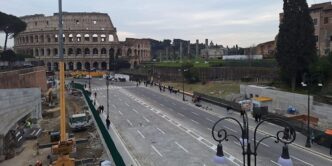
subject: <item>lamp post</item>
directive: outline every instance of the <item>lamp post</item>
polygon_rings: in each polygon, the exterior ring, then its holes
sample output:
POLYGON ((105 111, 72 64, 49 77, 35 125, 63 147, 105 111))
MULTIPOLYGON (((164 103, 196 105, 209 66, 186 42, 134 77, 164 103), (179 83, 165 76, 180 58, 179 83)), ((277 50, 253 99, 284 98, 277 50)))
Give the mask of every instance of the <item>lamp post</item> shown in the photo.
POLYGON ((239 142, 241 146, 242 150, 243 160, 243 166, 247 165, 250 166, 251 164, 251 156, 254 156, 254 165, 257 166, 257 150, 262 141, 269 138, 275 139, 275 144, 280 142, 284 144, 281 157, 278 159, 278 163, 282 166, 293 166, 292 161, 289 155, 288 149, 287 145, 293 142, 296 138, 296 133, 292 126, 284 120, 277 118, 270 118, 268 117, 257 124, 254 131, 253 148, 252 150, 249 134, 249 129, 248 116, 245 110, 241 110, 244 111, 242 117, 242 123, 238 120, 232 117, 224 117, 215 122, 212 128, 212 136, 214 140, 218 142, 217 151, 216 155, 214 158, 214 162, 217 164, 224 164, 226 160, 223 153, 223 149, 222 142, 227 141, 232 138, 239 142), (281 122, 284 126, 286 130, 279 130, 274 137, 274 135, 269 135, 264 137, 257 141, 257 130, 260 125, 266 121, 270 121, 281 122), (229 121, 231 120, 236 122, 239 126, 241 130, 241 137, 236 136, 228 133, 221 123, 223 121, 229 121), (221 126, 217 129, 218 124, 221 126), (247 163, 245 160, 247 156, 247 163))
POLYGON ((190 69, 184 69, 183 65, 181 65, 181 69, 178 70, 182 72, 182 91, 183 89, 182 94, 182 100, 185 101, 185 97, 184 84, 185 80, 184 76, 184 72, 188 71, 190 69))
MULTIPOLYGON (((308 87, 307 90, 308 101, 307 115, 307 137, 305 145, 306 147, 311 148, 311 140, 310 135, 311 137, 310 124, 310 94, 313 87, 313 82, 316 80, 317 76, 319 77, 320 75, 310 75, 306 73, 304 73, 303 76, 303 81, 301 83, 303 87, 308 87)), ((324 85, 319 81, 317 85, 318 87, 322 87, 324 85)))

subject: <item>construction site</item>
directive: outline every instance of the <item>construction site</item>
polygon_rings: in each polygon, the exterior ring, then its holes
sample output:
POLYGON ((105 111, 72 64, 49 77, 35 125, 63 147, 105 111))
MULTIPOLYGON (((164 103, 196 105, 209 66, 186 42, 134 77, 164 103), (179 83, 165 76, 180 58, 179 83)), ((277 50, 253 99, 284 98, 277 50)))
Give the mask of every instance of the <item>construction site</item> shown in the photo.
MULTIPOLYGON (((21 150, 17 151, 18 147, 13 145, 13 150, 9 149, 6 151, 8 152, 5 156, 6 160, 0 164, 5 166, 20 165, 34 165, 38 162, 40 162, 44 165, 51 164, 57 159, 57 155, 52 154, 52 145, 56 145, 60 138, 60 111, 58 94, 56 90, 52 91, 47 91, 42 103, 42 119, 38 120, 35 126, 40 126, 36 128, 30 128, 26 125, 24 125, 23 130, 28 133, 23 134, 25 140, 20 147, 21 150)), ((72 151, 69 156, 75 158, 76 165, 98 165, 101 161, 109 159, 104 148, 99 135, 94 124, 88 122, 92 122, 92 118, 89 113, 89 109, 84 100, 81 93, 78 91, 72 90, 70 94, 66 92, 66 115, 67 119, 66 128, 66 132, 69 138, 75 138, 76 144, 73 146, 72 151), (77 124, 82 122, 87 119, 86 125, 75 126, 74 121, 77 124), (85 115, 84 118, 76 118, 75 115, 85 115)), ((27 124, 31 119, 27 118, 25 122, 27 124)))

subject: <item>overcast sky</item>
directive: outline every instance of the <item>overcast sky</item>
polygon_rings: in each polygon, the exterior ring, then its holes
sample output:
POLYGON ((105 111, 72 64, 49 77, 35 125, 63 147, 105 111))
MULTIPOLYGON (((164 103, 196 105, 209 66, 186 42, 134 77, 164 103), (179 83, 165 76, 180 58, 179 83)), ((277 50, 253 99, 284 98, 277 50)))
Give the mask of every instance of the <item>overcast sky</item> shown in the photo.
MULTIPOLYGON (((279 19, 279 14, 282 10, 283 0, 63 0, 63 11, 74 12, 101 12, 109 14, 114 25, 117 29, 120 40, 124 40, 126 37, 147 38, 151 38, 159 40, 178 38, 194 41, 198 38, 202 43, 206 37, 215 43, 225 45, 233 45, 237 44, 242 47, 246 47, 263 42, 273 40, 278 31, 279 19)), ((57 0, 0 0, 0 11, 18 16, 37 14, 51 15, 58 11, 57 0)), ((329 1, 327 0, 307 0, 308 4, 319 3, 329 1)), ((4 35, 0 33, 0 45, 3 46, 4 40, 4 35)), ((9 46, 13 45, 13 41, 9 41, 9 46)))

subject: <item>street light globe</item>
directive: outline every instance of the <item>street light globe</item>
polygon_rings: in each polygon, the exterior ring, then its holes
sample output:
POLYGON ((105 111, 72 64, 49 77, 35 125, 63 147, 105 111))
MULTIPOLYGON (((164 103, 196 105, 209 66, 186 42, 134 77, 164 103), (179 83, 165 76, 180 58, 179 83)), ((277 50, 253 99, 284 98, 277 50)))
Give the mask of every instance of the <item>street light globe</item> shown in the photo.
POLYGON ((225 164, 226 162, 226 160, 224 156, 222 144, 220 142, 217 147, 217 151, 216 156, 213 157, 213 160, 215 164, 225 164))
POLYGON ((225 164, 226 162, 226 160, 224 156, 220 156, 222 157, 215 155, 217 156, 214 156, 213 160, 215 164, 225 164))
POLYGON ((278 164, 280 164, 282 166, 293 166, 292 160, 291 160, 288 149, 287 145, 285 145, 284 147, 283 145, 282 154, 279 158, 278 160, 278 164))
POLYGON ((246 146, 248 142, 248 139, 246 138, 242 139, 244 138, 240 138, 240 140, 241 144, 246 146))
POLYGON ((289 158, 290 159, 285 159, 281 157, 280 156, 278 160, 278 164, 280 164, 282 166, 293 166, 292 160, 289 158))

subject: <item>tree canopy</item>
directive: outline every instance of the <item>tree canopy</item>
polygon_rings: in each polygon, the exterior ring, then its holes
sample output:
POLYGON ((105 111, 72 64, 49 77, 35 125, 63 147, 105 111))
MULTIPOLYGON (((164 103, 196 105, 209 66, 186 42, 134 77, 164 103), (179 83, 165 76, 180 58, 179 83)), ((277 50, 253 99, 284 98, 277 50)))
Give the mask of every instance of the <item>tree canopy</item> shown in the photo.
POLYGON ((26 24, 26 23, 19 18, 15 16, 6 14, 7 13, 0 12, 0 32, 3 31, 6 35, 5 39, 4 50, 6 50, 7 42, 8 37, 12 37, 25 30, 27 25, 26 24))
POLYGON ((284 81, 291 84, 293 90, 294 90, 303 73, 308 73, 310 65, 314 63, 317 60, 316 39, 314 35, 314 26, 306 0, 284 0, 283 8, 284 12, 279 27, 279 33, 277 37, 277 47, 276 58, 281 70, 281 75, 284 81))

